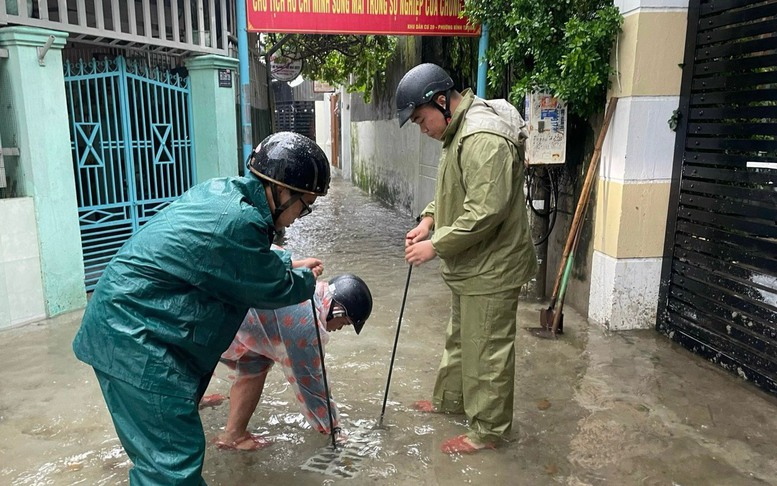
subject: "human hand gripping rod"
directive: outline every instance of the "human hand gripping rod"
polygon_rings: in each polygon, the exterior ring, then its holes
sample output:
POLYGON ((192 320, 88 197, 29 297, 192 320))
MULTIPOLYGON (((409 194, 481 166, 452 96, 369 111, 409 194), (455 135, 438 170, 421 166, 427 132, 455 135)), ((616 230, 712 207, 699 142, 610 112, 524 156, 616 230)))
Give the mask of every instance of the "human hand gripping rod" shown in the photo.
POLYGON ((381 413, 378 425, 378 427, 383 427, 383 422, 391 378, 395 357, 401 326, 402 318, 405 306, 413 265, 410 263, 408 270, 406 282, 399 315, 395 339, 394 341, 390 364, 381 413))

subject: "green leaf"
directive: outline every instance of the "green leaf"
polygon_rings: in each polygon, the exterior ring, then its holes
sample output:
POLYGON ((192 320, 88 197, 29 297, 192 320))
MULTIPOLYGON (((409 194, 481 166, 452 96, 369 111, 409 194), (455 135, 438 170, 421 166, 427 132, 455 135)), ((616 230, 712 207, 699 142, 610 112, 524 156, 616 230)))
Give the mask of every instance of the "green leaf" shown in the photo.
POLYGON ((465 0, 465 14, 475 21, 489 24, 490 34, 488 57, 490 66, 488 75, 489 87, 499 90, 502 83, 510 79, 510 100, 520 102, 527 90, 544 89, 565 99, 575 114, 586 117, 600 110, 604 104, 610 77, 614 71, 610 63, 610 53, 623 21, 622 16, 611 0, 571 0, 550 2, 545 0, 465 0))

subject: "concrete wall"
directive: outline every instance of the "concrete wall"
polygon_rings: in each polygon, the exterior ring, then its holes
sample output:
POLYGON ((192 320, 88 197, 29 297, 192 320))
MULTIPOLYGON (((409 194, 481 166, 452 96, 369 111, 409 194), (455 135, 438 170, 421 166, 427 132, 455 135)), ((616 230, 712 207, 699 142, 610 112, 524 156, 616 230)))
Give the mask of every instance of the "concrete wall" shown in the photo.
MULTIPOLYGON (((53 316, 85 306, 84 274, 75 183, 70 145, 70 136, 61 48, 65 45, 67 35, 60 32, 29 27, 14 26, 0 28, 0 48, 8 48, 8 58, 0 61, 0 78, 4 87, 0 92, 0 118, 3 122, 3 141, 17 146, 19 150, 14 178, 17 195, 31 197, 33 201, 34 215, 31 221, 36 225, 38 244, 37 249, 40 265, 37 275, 42 279, 46 315, 53 316), (37 49, 53 38, 53 42, 42 64, 39 60, 37 49), (11 126, 15 134, 6 133, 11 126)), ((4 235, 6 228, 0 227, 4 235)))
POLYGON ((33 198, 29 197, 8 199, 0 199, 0 329, 19 325, 46 317, 46 312, 41 271, 38 236, 33 198))
POLYGON ((377 120, 351 123, 352 180, 357 186, 393 206, 410 214, 417 215, 434 196, 434 187, 437 166, 441 151, 441 143, 421 135, 417 126, 410 124, 400 129, 396 120, 377 120))
POLYGON ((340 110, 341 132, 340 137, 341 141, 340 148, 340 165, 342 172, 342 178, 354 180, 352 150, 349 149, 352 147, 352 132, 349 128, 352 120, 352 104, 354 95, 341 88, 340 91, 340 110))
POLYGON ((433 199, 437 167, 441 150, 441 143, 421 135, 417 126, 408 124, 400 130, 396 117, 394 94, 398 83, 406 71, 422 61, 422 43, 417 38, 407 37, 398 42, 397 55, 389 64, 385 83, 377 87, 369 104, 365 103, 360 94, 353 94, 343 97, 343 139, 344 153, 349 152, 348 168, 350 172, 350 178, 357 186, 402 211, 416 215, 433 199), (345 122, 350 119, 350 125, 345 122))

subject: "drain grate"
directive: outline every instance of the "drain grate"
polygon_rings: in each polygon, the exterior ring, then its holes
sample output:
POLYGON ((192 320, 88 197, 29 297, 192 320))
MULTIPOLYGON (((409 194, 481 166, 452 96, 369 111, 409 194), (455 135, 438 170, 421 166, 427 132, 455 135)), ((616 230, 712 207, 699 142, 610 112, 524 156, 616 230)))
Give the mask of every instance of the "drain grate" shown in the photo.
POLYGON ((345 447, 339 447, 336 451, 329 448, 323 450, 309 459, 302 465, 302 469, 342 478, 354 478, 359 474, 358 464, 363 461, 364 457, 358 455, 357 450, 350 448, 346 445, 345 447))
POLYGON ((360 473, 359 466, 366 457, 372 457, 380 447, 380 439, 371 426, 373 422, 363 421, 355 421, 350 423, 354 428, 350 429, 347 441, 335 450, 330 447, 321 448, 318 453, 307 460, 301 467, 305 470, 342 478, 354 478, 360 473))

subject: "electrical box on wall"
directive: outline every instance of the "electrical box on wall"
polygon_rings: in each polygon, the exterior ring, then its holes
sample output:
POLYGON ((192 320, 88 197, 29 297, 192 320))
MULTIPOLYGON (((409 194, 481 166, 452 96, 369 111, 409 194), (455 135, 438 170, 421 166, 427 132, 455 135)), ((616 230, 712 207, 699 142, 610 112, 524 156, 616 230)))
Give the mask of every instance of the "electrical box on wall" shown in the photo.
POLYGON ((566 163, 567 115, 567 107, 566 102, 547 93, 535 93, 527 94, 525 101, 525 112, 529 130, 529 135, 526 152, 527 164, 532 165, 552 165, 566 163))

